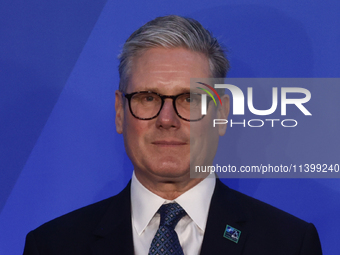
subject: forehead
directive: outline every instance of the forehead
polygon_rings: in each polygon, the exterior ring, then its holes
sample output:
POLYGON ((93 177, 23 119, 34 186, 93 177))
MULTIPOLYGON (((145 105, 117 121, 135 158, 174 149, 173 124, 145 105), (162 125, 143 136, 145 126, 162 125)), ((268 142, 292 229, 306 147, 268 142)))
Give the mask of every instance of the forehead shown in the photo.
POLYGON ((127 89, 128 93, 145 90, 149 90, 165 94, 169 94, 180 93, 184 91, 189 91, 190 87, 190 78, 205 78, 210 77, 209 61, 207 57, 201 53, 193 52, 189 50, 182 48, 167 49, 163 48, 154 48, 146 51, 141 55, 133 59, 131 69, 130 77, 127 89))

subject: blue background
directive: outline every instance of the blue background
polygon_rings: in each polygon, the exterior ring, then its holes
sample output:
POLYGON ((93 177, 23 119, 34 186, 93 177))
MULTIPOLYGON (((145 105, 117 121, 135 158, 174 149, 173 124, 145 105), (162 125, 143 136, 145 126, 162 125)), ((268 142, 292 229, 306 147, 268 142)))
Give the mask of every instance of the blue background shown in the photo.
MULTIPOLYGON (((195 18, 214 33, 229 50, 229 57, 232 68, 228 77, 339 77, 340 63, 340 2, 335 0, 317 1, 290 0, 284 1, 259 0, 255 2, 249 0, 179 1, 114 1, 108 0, 82 1, 2 0, 0 11, 0 217, 0 254, 22 254, 26 233, 47 221, 70 211, 118 193, 131 178, 132 166, 124 152, 122 137, 115 132, 114 117, 114 91, 118 87, 117 56, 124 42, 131 33, 146 22, 158 16, 169 14, 177 14, 195 18)), ((229 186, 280 208, 316 225, 319 232, 324 254, 338 254, 340 230, 340 179, 223 179, 229 186)), ((313 149, 308 143, 306 151, 302 151, 303 146, 289 148, 291 154, 301 154, 305 160, 313 161, 308 152, 313 149)), ((339 141, 334 122, 331 127, 325 125, 323 131, 329 140, 339 141)), ((245 145, 237 144, 239 155, 249 154, 249 159, 254 157, 245 145)), ((307 131, 312 140, 320 135, 320 129, 307 131)), ((340 118, 330 108, 329 116, 334 119, 340 118)), ((329 147, 322 152, 331 155, 333 148, 329 147)), ((230 136, 230 143, 239 141, 230 136)))

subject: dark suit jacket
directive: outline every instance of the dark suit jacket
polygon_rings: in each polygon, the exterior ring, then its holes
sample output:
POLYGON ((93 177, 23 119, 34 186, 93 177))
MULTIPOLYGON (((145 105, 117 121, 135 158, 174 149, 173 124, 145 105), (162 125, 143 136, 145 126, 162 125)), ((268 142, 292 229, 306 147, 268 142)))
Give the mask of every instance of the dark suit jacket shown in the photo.
MULTIPOLYGON (((217 180, 211 203, 207 224, 201 251, 201 255, 216 255, 220 254, 239 255, 318 255, 322 254, 318 234, 313 224, 308 223, 269 205, 226 187, 221 181, 217 180), (238 243, 233 242, 223 236, 227 224, 241 231, 238 243)), ((84 255, 88 254, 97 255, 115 254, 116 255, 133 254, 133 244, 131 218, 130 191, 130 183, 122 192, 115 196, 72 212, 49 222, 32 231, 27 235, 24 255, 48 255, 52 254, 65 255, 84 255)))

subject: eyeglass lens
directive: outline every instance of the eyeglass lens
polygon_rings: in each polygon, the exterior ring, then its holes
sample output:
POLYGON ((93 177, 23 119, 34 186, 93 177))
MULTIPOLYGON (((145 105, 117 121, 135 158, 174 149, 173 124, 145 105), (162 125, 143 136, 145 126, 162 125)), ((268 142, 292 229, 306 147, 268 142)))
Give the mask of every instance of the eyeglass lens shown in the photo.
MULTIPOLYGON (((158 94, 150 92, 140 92, 142 93, 137 93, 132 96, 130 102, 131 110, 136 117, 143 119, 149 119, 155 117, 160 112, 162 105, 162 98, 158 94)), ((182 94, 175 98, 175 109, 180 117, 189 120, 197 120, 202 118, 201 109, 201 94, 191 93, 182 94)))

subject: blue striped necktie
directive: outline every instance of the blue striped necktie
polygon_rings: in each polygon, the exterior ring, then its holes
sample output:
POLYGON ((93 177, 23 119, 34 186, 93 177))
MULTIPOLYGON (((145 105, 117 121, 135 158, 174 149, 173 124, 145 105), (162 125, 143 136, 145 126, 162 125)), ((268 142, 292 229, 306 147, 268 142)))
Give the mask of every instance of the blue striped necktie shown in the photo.
POLYGON ((176 203, 170 203, 168 204, 163 204, 158 211, 160 214, 160 224, 158 229, 152 241, 149 251, 148 255, 184 255, 181 247, 179 241, 177 234, 174 229, 179 221, 186 213, 184 209, 180 205, 176 203))

